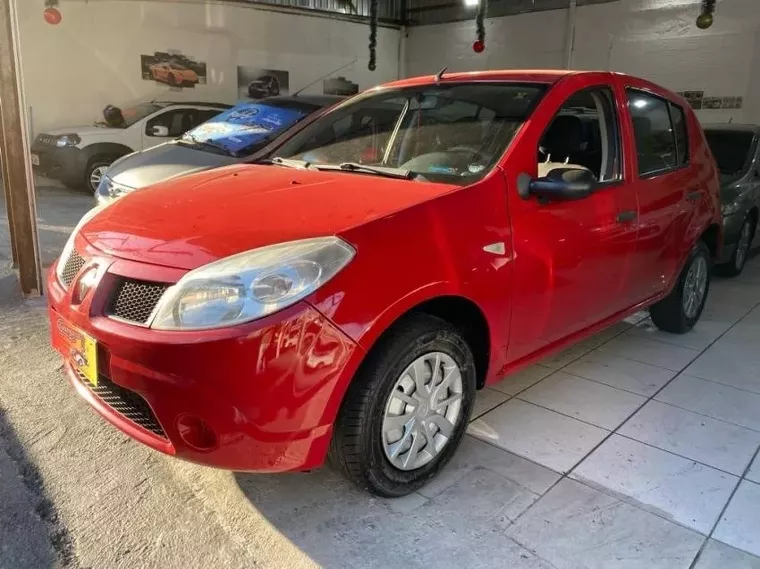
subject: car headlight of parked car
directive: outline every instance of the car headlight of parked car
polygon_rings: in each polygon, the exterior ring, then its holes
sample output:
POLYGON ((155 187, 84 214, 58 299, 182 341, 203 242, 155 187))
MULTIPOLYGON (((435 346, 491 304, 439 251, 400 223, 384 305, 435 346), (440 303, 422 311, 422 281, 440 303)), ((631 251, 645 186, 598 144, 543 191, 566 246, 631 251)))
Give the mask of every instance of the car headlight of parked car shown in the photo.
POLYGON ((733 203, 722 204, 721 208, 721 212, 723 216, 729 216, 735 214, 739 212, 741 208, 741 204, 737 202, 731 202, 733 203))
POLYGON ((57 137, 55 144, 58 148, 71 147, 78 145, 81 141, 81 138, 76 134, 65 134, 57 137))
POLYGON ((228 257, 191 271, 166 292, 156 307, 151 327, 156 329, 171 330, 207 329, 230 326, 254 320, 266 316, 293 304, 312 293, 333 277, 350 262, 356 252, 352 247, 338 237, 321 237, 272 245, 228 257))
POLYGON ((74 241, 77 234, 82 227, 97 214, 105 208, 107 204, 102 204, 93 208, 84 214, 75 227, 68 239, 58 259, 58 263, 56 267, 56 273, 59 283, 63 283, 63 272, 67 261, 71 255, 74 245, 74 241))

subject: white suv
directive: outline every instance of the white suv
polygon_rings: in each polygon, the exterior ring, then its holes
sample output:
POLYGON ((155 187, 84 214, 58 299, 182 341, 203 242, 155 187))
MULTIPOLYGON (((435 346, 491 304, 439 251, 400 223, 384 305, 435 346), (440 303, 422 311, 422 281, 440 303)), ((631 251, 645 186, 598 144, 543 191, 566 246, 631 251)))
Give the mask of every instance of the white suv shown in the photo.
POLYGON ((102 177, 109 165, 120 157, 155 146, 174 138, 212 118, 231 106, 226 104, 197 102, 173 102, 155 101, 140 104, 123 110, 110 106, 104 111, 104 119, 89 126, 72 127, 53 130, 37 135, 31 149, 31 160, 36 172, 44 176, 61 180, 69 188, 82 188, 95 192, 102 177))

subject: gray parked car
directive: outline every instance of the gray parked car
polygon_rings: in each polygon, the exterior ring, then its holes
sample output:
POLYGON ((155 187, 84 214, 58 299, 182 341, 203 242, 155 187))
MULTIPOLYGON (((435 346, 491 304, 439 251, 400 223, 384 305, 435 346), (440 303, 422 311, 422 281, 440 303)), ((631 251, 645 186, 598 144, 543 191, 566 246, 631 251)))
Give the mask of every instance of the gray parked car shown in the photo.
POLYGON ((144 151, 130 154, 114 162, 108 169, 102 179, 95 194, 98 203, 106 203, 126 193, 175 177, 246 161, 261 154, 281 136, 286 136, 290 128, 299 129, 319 115, 322 110, 341 101, 343 97, 302 95, 273 97, 260 101, 248 101, 242 102, 189 131, 179 138, 144 151))
POLYGON ((718 270, 728 276, 735 276, 741 273, 745 265, 756 230, 760 208, 760 162, 758 158, 760 126, 754 125, 724 124, 704 125, 706 138, 718 165, 721 181, 721 205, 724 222, 724 243, 723 252, 719 261, 718 270))

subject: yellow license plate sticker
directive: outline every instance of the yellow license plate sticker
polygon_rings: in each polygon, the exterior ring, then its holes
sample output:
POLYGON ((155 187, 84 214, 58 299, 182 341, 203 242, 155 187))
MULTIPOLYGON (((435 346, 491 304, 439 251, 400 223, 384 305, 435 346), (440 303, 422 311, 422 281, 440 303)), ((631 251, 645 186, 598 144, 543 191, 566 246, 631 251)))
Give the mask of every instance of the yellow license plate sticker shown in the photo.
POLYGON ((97 342, 93 338, 59 318, 58 325, 58 329, 65 348, 65 353, 75 370, 93 386, 98 386, 97 342))

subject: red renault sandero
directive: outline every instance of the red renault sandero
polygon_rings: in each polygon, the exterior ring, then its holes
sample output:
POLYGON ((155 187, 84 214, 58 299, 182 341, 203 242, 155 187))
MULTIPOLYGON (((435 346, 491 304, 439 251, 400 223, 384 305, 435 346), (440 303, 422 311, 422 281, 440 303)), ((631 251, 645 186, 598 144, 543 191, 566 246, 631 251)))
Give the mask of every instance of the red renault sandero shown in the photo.
POLYGON ((154 449, 195 462, 231 470, 269 472, 313 469, 328 459, 354 482, 380 496, 402 496, 424 485, 447 463, 463 438, 477 390, 636 311, 648 307, 656 326, 673 333, 687 333, 700 317, 710 285, 710 268, 722 244, 717 169, 694 114, 682 98, 645 80, 607 72, 493 71, 415 78, 380 86, 342 103, 284 142, 269 160, 183 177, 135 192, 88 214, 74 231, 47 281, 53 344, 64 356, 66 372, 77 391, 111 424, 154 449))

